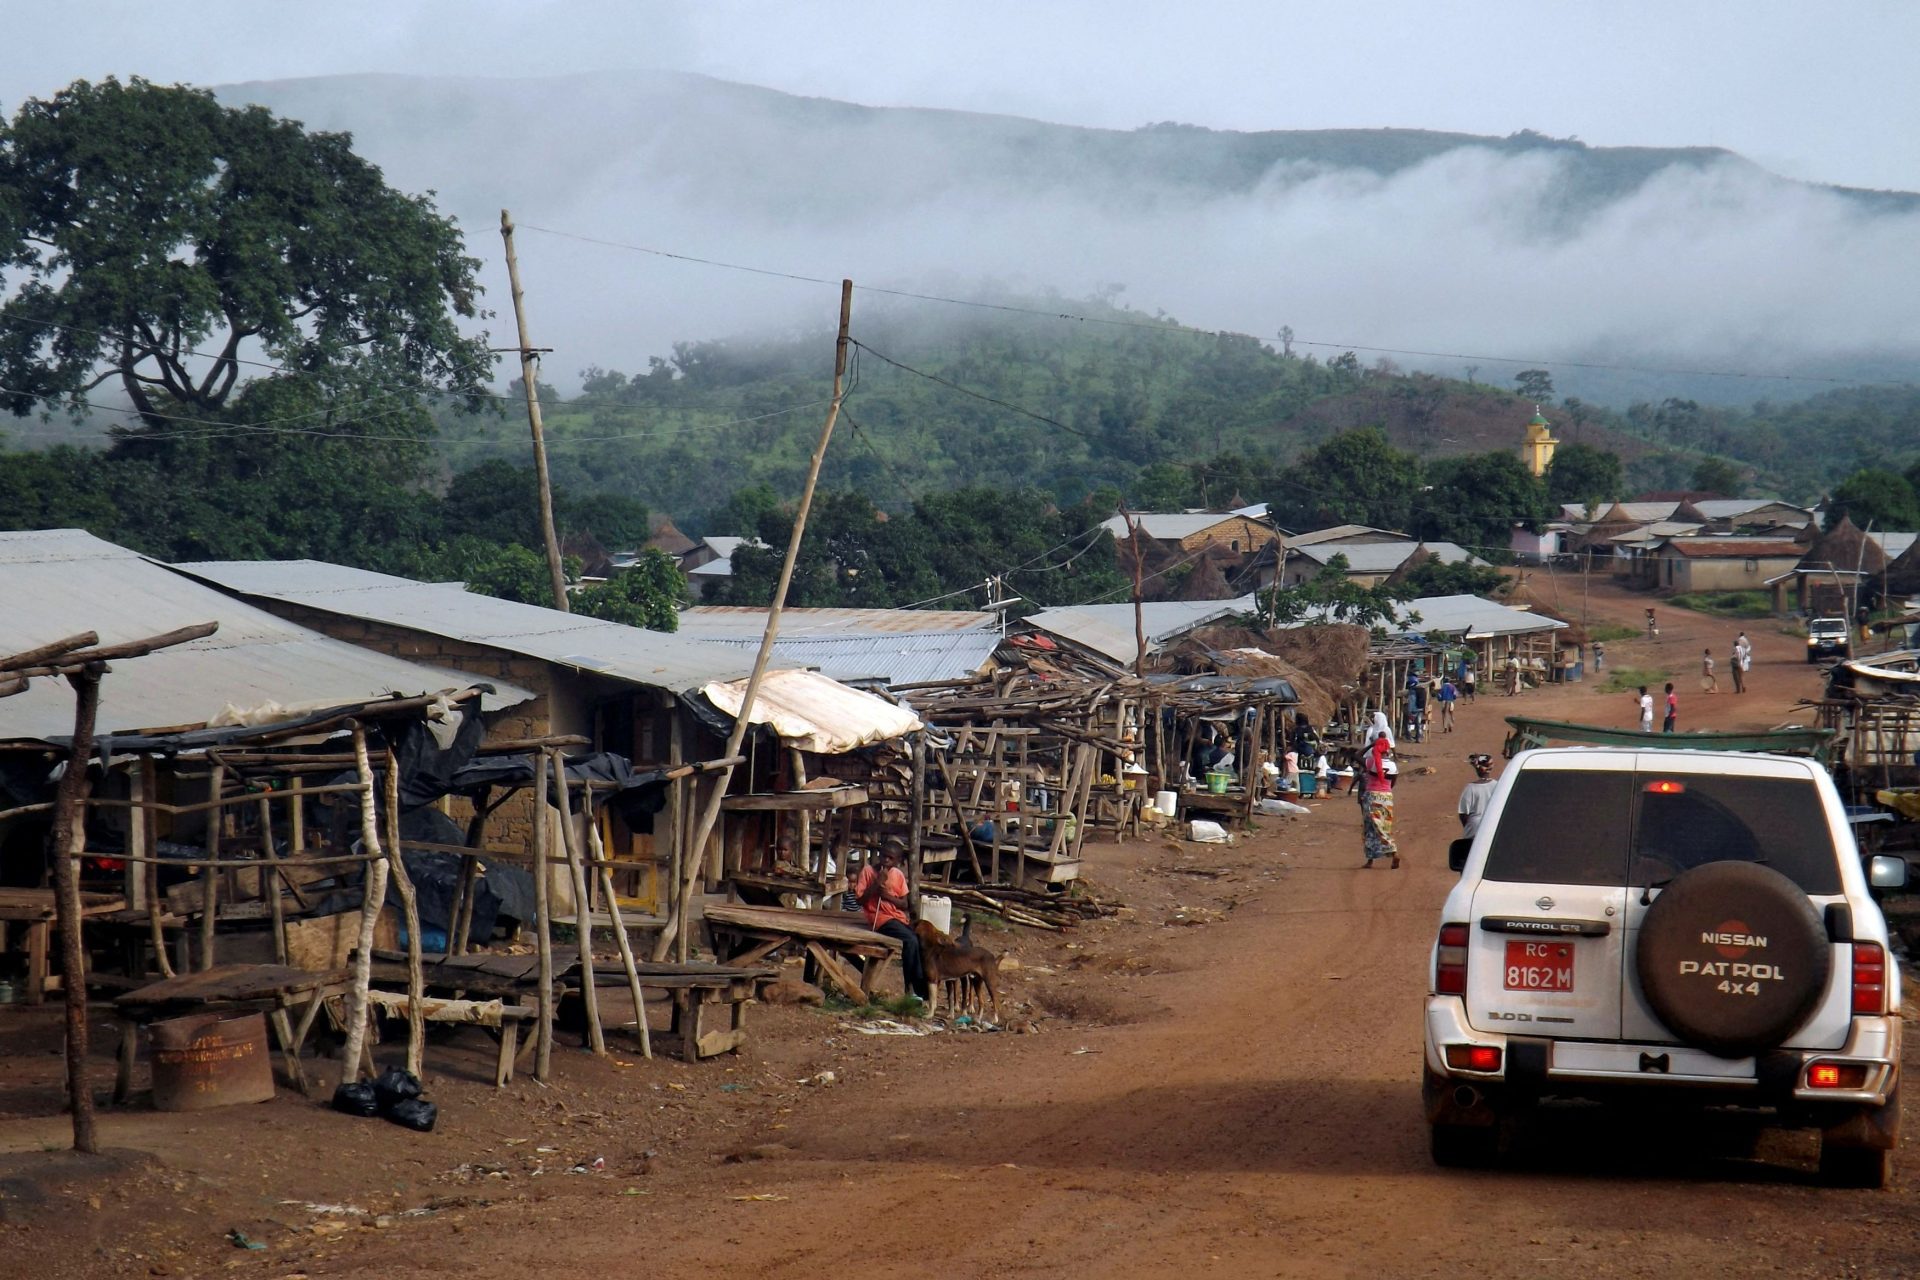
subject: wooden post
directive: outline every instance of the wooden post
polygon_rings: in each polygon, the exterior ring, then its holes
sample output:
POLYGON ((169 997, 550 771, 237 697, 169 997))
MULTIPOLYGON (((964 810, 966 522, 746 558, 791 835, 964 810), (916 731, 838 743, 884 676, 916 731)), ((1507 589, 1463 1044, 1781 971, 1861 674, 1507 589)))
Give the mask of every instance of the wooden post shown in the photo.
POLYGON ((538 488, 539 512, 554 608, 563 612, 570 611, 564 574, 554 521, 549 474, 537 388, 538 355, 530 344, 513 236, 514 226, 508 210, 502 209, 501 226, 517 328, 522 377, 532 439, 538 488))
POLYGON ((287 937, 282 896, 281 872, 278 867, 278 857, 273 838, 271 804, 267 797, 263 796, 257 800, 257 812, 261 830, 263 865, 260 878, 262 892, 268 903, 275 950, 276 962, 283 965, 288 963, 287 937))
MULTIPOLYGON (((216 866, 202 867, 202 916, 200 926, 200 971, 210 970, 216 962, 215 932, 220 880, 224 873, 216 866)), ((215 802, 207 817, 207 847, 210 861, 218 862, 226 811, 218 805, 224 788, 225 767, 216 763, 210 770, 210 800, 215 802)))
POLYGON ((599 1015, 591 947, 592 924, 587 881, 578 841, 572 829, 570 810, 570 786, 566 777, 563 756, 557 747, 549 750, 551 765, 562 800, 559 811, 561 841, 574 892, 577 941, 581 965, 582 997, 588 1028, 590 1050, 597 1056, 605 1056, 604 1033, 599 1015))
POLYGON ((912 737, 910 785, 912 789, 908 804, 910 822, 908 871, 909 883, 909 895, 913 916, 920 918, 920 892, 923 834, 925 824, 924 799, 926 783, 926 733, 924 729, 912 737))
POLYGON ((532 847, 535 887, 538 988, 537 999, 538 1019, 535 1078, 543 1084, 549 1080, 554 1018, 553 968, 548 855, 549 847, 547 785, 549 762, 545 751, 536 754, 533 802, 532 847))
MULTIPOLYGON (((812 456, 761 643, 723 756, 730 760, 739 755, 758 691, 772 654, 782 612, 802 541, 824 458, 844 398, 853 282, 848 278, 842 284, 831 401, 822 433, 812 456)), ((706 843, 718 820, 724 798, 729 788, 734 766, 729 763, 717 776, 696 828, 693 857, 678 891, 677 902, 655 947, 654 959, 662 959, 676 936, 684 935, 706 843)))
POLYGON ((613 881, 611 867, 601 840, 592 806, 592 798, 590 790, 585 798, 585 819, 591 857, 595 864, 623 967, 627 976, 636 1019, 635 1032, 644 1058, 652 1059, 652 1052, 643 989, 638 972, 636 959, 627 933, 613 881))
POLYGON ((97 1152, 92 1095, 87 1077, 88 1029, 84 939, 79 884, 79 862, 85 844, 84 805, 89 785, 88 766, 92 753, 102 665, 95 664, 67 677, 76 694, 75 725, 63 775, 56 787, 52 835, 56 876, 56 914, 61 943, 65 1013, 65 1046, 69 1105, 72 1116, 74 1150, 89 1154, 97 1152))
POLYGON ((351 724, 356 769, 362 788, 360 795, 362 852, 364 857, 363 904, 347 1002, 347 1036, 343 1056, 342 1084, 358 1080, 365 1051, 368 1016, 368 995, 375 925, 385 899, 388 866, 380 845, 373 773, 369 760, 364 726, 351 724))
MULTIPOLYGON (((152 757, 143 755, 129 773, 129 796, 132 807, 129 816, 129 853, 137 858, 150 859, 155 835, 153 814, 142 806, 155 789, 155 773, 152 757)), ((164 979, 175 976, 168 950, 161 915, 164 905, 159 889, 157 860, 133 864, 140 872, 144 889, 143 904, 147 913, 150 942, 155 954, 156 969, 164 979)))
MULTIPOLYGON (((797 814, 796 866, 810 870, 812 865, 811 853, 812 831, 810 815, 803 807, 797 814)), ((807 780, 804 753, 797 748, 790 748, 790 755, 792 771, 791 789, 797 791, 803 788, 807 780)), ((777 828, 783 816, 775 812, 771 817, 777 828)), ((777 862, 778 841, 776 837, 775 849, 777 862)))
POLYGON ((423 944, 415 889, 405 866, 401 828, 397 756, 390 745, 386 751, 385 803, 389 838, 387 853, 393 883, 401 900, 405 927, 407 931, 408 1007, 409 1034, 406 1069, 417 1078, 423 1074, 425 1023, 422 1001, 424 997, 423 944))
MULTIPOLYGON (((690 779, 682 778, 669 783, 667 795, 667 823, 669 850, 669 872, 666 885, 657 889, 657 908, 671 915, 677 898, 678 888, 686 871, 686 849, 688 799, 695 785, 690 779)), ((670 768, 677 768, 684 763, 684 736, 683 721, 675 698, 670 694, 663 694, 669 715, 668 762, 670 768)), ((690 930, 680 930, 676 939, 675 955, 682 964, 688 960, 690 930)))

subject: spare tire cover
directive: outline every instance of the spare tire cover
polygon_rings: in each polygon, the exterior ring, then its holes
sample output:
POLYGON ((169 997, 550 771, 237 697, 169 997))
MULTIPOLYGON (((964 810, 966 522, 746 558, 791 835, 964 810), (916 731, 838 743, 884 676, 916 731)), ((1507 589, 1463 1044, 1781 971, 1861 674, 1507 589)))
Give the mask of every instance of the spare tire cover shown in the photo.
POLYGON ((1783 875, 1767 867, 1745 862, 1718 862, 1696 867, 1677 877, 1650 905, 1639 930, 1633 962, 1648 1006, 1682 1042, 1730 1059, 1779 1045, 1803 1024, 1821 999, 1831 968, 1830 945, 1821 918, 1803 890, 1783 875))

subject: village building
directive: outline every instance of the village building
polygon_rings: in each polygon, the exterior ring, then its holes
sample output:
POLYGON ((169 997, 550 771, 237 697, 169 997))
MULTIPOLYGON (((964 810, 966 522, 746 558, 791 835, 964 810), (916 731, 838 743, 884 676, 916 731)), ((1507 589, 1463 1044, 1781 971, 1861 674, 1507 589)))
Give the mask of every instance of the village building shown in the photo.
POLYGON ((1678 593, 1765 590, 1769 580, 1792 569, 1802 557, 1803 548, 1791 538, 1763 538, 1685 535, 1669 537, 1653 545, 1645 560, 1652 585, 1678 593))
POLYGON ((1302 546, 1290 540, 1286 544, 1282 571, 1284 586, 1297 586, 1313 580, 1338 557, 1345 558, 1346 576, 1353 582, 1369 587, 1379 585, 1416 557, 1435 559, 1444 564, 1485 564, 1464 548, 1447 541, 1423 542, 1408 540, 1386 541, 1323 541, 1302 546))
POLYGON ((1113 537, 1122 560, 1131 565, 1126 545, 1132 535, 1132 527, 1137 527, 1141 536, 1164 551, 1190 553, 1209 546, 1217 546, 1239 555, 1252 554, 1281 536, 1270 523, 1248 515, 1203 513, 1140 513, 1130 517, 1118 515, 1109 518, 1101 524, 1113 537))
POLYGON ((1559 440, 1551 435, 1550 425, 1537 405, 1535 413, 1526 425, 1525 436, 1522 446, 1522 459, 1530 474, 1537 478, 1544 477, 1551 466, 1559 440))

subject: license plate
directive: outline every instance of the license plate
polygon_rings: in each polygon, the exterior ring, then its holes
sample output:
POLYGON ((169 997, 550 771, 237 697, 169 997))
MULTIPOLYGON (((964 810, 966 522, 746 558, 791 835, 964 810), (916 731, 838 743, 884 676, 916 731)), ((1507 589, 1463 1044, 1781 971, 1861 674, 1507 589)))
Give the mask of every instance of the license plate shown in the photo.
POLYGON ((1505 989, 1554 992, 1569 992, 1574 990, 1574 944, 1566 942, 1508 940, 1506 946, 1505 989))

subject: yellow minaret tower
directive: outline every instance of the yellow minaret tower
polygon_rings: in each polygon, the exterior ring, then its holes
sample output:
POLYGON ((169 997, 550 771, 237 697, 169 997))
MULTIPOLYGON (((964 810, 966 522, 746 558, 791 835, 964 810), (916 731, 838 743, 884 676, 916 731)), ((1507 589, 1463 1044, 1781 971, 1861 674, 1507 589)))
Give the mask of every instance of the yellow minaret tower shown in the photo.
POLYGON ((1523 459, 1530 473, 1536 477, 1544 476, 1553 459, 1558 440, 1552 436, 1547 421, 1536 404, 1536 413, 1527 425, 1522 449, 1523 459))

